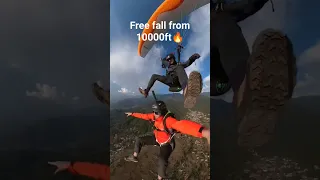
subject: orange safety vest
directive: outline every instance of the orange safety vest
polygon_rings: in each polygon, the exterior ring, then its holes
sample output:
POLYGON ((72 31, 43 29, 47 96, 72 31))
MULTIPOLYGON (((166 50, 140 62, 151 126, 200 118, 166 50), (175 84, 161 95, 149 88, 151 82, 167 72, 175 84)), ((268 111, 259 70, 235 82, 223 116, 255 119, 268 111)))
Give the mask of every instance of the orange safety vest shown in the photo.
POLYGON ((180 133, 190 135, 197 137, 202 137, 202 135, 200 131, 203 127, 199 124, 189 120, 182 120, 178 121, 178 120, 172 117, 168 117, 166 118, 166 122, 165 124, 167 128, 164 127, 164 116, 161 116, 158 118, 156 120, 153 113, 146 114, 138 113, 133 113, 132 116, 138 118, 154 122, 154 127, 157 129, 153 131, 157 142, 161 145, 168 143, 172 138, 173 137, 171 133, 167 132, 166 129, 172 129, 177 131, 180 133))

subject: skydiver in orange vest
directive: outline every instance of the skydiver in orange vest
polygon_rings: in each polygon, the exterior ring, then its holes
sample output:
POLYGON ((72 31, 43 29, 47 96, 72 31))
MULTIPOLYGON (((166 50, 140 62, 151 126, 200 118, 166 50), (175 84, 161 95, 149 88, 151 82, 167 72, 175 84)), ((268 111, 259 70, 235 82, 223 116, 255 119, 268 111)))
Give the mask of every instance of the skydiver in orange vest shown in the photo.
POLYGON ((153 131, 154 135, 149 136, 145 136, 136 138, 136 140, 133 154, 125 158, 126 161, 134 162, 138 162, 138 154, 140 153, 142 146, 151 145, 155 145, 160 146, 160 153, 158 163, 158 179, 161 180, 166 178, 166 169, 168 165, 168 160, 175 147, 175 143, 174 136, 176 133, 180 133, 189 135, 200 138, 206 138, 210 145, 210 130, 199 124, 195 122, 188 120, 180 120, 175 119, 173 114, 167 109, 166 104, 162 101, 156 101, 156 104, 152 105, 153 113, 147 114, 127 112, 126 115, 138 118, 149 121, 154 123, 155 130, 153 131))
POLYGON ((109 166, 101 164, 84 162, 79 162, 61 161, 58 161, 54 162, 48 162, 48 164, 53 165, 57 167, 56 171, 53 173, 55 174, 59 172, 67 170, 68 171, 76 175, 80 175, 85 176, 98 180, 110 180, 110 171, 109 166))

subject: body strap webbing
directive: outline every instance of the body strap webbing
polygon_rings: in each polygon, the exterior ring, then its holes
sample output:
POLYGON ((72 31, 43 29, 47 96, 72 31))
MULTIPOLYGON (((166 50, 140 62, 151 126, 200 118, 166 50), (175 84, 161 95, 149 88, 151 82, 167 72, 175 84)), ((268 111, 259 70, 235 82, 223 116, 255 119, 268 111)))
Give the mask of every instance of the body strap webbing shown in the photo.
POLYGON ((166 121, 168 117, 173 117, 174 119, 175 116, 172 112, 168 111, 164 117, 163 122, 163 124, 165 132, 166 132, 172 135, 176 133, 176 131, 171 129, 168 129, 167 124, 166 126, 166 121))
POLYGON ((169 130, 166 124, 166 121, 168 117, 172 117, 175 118, 175 117, 174 113, 173 113, 169 111, 165 114, 165 115, 163 119, 163 122, 164 130, 161 130, 155 127, 154 124, 155 122, 154 121, 150 121, 150 123, 152 123, 154 128, 159 131, 163 131, 171 135, 175 135, 173 134, 177 133, 177 131, 170 129, 169 130))

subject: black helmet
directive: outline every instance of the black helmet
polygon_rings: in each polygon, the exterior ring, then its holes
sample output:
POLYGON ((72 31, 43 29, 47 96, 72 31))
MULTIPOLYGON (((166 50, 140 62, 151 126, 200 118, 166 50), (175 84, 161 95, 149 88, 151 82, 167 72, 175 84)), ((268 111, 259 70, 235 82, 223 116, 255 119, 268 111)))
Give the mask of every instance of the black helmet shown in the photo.
POLYGON ((156 103, 152 105, 153 112, 155 112, 157 114, 161 115, 165 115, 168 111, 166 105, 163 101, 156 101, 156 103))
POLYGON ((169 61, 171 59, 175 60, 175 57, 173 53, 171 53, 167 55, 165 59, 167 60, 165 61, 169 61))

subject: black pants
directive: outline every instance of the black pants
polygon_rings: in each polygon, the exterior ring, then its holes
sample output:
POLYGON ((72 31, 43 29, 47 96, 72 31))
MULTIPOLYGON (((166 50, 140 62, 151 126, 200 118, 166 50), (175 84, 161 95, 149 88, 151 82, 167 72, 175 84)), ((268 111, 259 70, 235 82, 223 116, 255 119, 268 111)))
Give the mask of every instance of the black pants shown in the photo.
MULTIPOLYGON (((174 139, 173 139, 171 144, 168 144, 160 146, 160 152, 158 162, 158 175, 162 177, 166 177, 166 169, 168 165, 168 160, 170 156, 174 149, 174 139)), ((143 146, 152 145, 158 145, 159 147, 159 144, 157 143, 154 135, 149 136, 137 137, 136 140, 135 144, 134 151, 135 152, 139 154, 143 146)))
MULTIPOLYGON (((230 80, 229 79, 221 63, 219 49, 216 47, 212 47, 211 50, 210 55, 212 60, 210 62, 210 67, 211 75, 213 79, 217 79, 222 82, 225 83, 226 83, 230 80)), ((213 85, 212 87, 214 87, 213 85)))
MULTIPOLYGON (((213 88, 215 87, 214 85, 217 80, 221 82, 228 82, 230 83, 234 93, 238 91, 243 80, 246 72, 246 69, 247 61, 250 55, 247 50, 246 46, 242 47, 243 51, 237 50, 233 53, 234 55, 238 54, 238 56, 233 56, 228 54, 231 53, 232 55, 232 52, 224 52, 228 50, 227 48, 219 48, 215 46, 212 46, 210 54, 211 58, 210 65, 210 71, 211 77, 210 82, 211 86, 209 87, 213 88), (235 52, 240 51, 239 54, 235 52)), ((212 88, 211 92, 215 91, 212 88)), ((240 49, 242 48, 237 48, 240 49)))
MULTIPOLYGON (((233 92, 237 92, 239 89, 244 79, 246 72, 247 62, 250 56, 249 48, 245 38, 244 37, 241 29, 238 25, 236 21, 231 17, 235 14, 227 14, 223 13, 219 14, 215 13, 211 13, 210 24, 210 75, 210 85, 214 84, 215 76, 221 76, 218 78, 225 78, 226 74, 231 85, 233 92)), ((211 9, 216 8, 212 6, 211 9)), ((238 11, 233 13, 239 13, 238 11)))
POLYGON ((182 90, 183 89, 187 86, 188 81, 188 77, 183 67, 182 66, 178 66, 172 74, 173 75, 169 75, 163 76, 157 74, 153 74, 150 79, 148 85, 146 89, 147 91, 151 91, 150 90, 156 81, 159 81, 166 85, 170 87, 181 86, 182 90))

